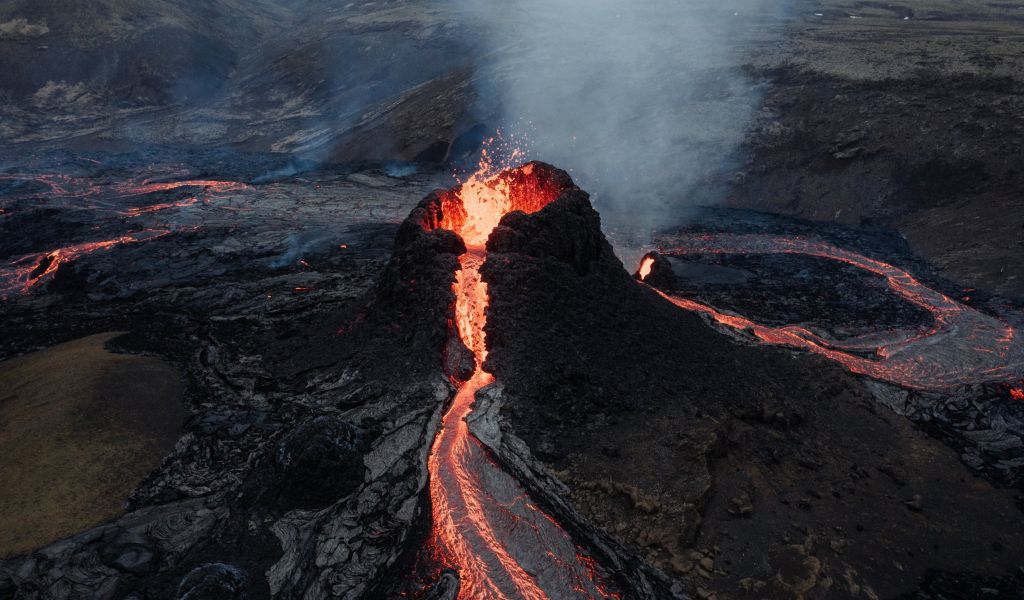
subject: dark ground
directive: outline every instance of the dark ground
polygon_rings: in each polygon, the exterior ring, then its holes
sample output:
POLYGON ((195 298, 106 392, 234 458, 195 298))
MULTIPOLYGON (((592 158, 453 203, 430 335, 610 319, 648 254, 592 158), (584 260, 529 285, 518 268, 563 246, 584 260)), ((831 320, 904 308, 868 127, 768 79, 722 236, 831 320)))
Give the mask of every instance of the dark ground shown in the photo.
MULTIPOLYGON (((224 598, 247 582, 250 597, 386 593, 404 575, 424 528, 425 451, 449 392, 460 349, 446 345, 449 278, 458 246, 440 236, 411 235, 394 247, 398 224, 450 166, 494 125, 495 108, 477 97, 467 51, 444 6, 414 2, 301 3, 321 18, 306 20, 287 3, 216 0, 197 12, 190 2, 11 2, 0 8, 0 175, 18 175, 0 182, 0 261, 149 227, 168 227, 171 235, 82 257, 31 294, 0 303, 0 358, 6 359, 104 331, 130 330, 115 349, 157 355, 185 373, 188 419, 178 445, 132 494, 124 515, 0 567, 0 596, 167 598, 209 584, 224 598), (137 207, 201 196, 200 205, 130 219, 88 209, 93 198, 64 198, 26 174, 72 174, 105 188, 98 197, 137 207), (225 195, 187 189, 124 199, 109 188, 131 177, 220 178, 256 184, 225 195), (417 160, 422 173, 393 176, 394 160, 417 160)), ((1015 427, 1003 391, 969 390, 948 403, 951 419, 922 421, 936 401, 897 390, 900 417, 836 365, 787 351, 737 343, 634 283, 613 256, 584 208, 554 240, 539 216, 514 225, 531 236, 507 239, 490 263, 492 368, 504 386, 506 425, 570 487, 571 510, 702 597, 1020 598, 1023 521, 1016 482, 990 467, 1007 456, 970 450, 962 435, 1015 427)), ((1023 13, 1014 3, 824 1, 743 12, 742 54, 725 71, 742 71, 764 96, 737 165, 708 176, 734 206, 857 226, 844 229, 794 219, 783 226, 882 255, 951 293, 971 288, 972 302, 987 310, 1024 297, 1024 175, 1019 167, 1023 13)), ((917 311, 857 285, 856 275, 836 268, 834 289, 785 284, 811 266, 748 257, 715 266, 756 274, 774 293, 769 301, 741 284, 701 290, 727 307, 783 322, 812 318, 818 301, 836 308, 852 330, 917 320, 917 311)), ((615 241, 644 238, 633 230, 615 241)), ((622 255, 643 253, 626 243, 622 255)))
POLYGON ((729 204, 818 220, 880 225, 903 233, 914 250, 959 284, 1019 299, 1024 293, 1024 178, 1016 158, 1024 149, 1024 133, 1017 117, 1021 111, 1021 43, 1024 38, 1024 13, 1013 3, 907 2, 827 2, 802 3, 801 18, 790 24, 789 42, 752 58, 747 70, 767 83, 762 106, 746 144, 748 159, 729 195, 729 204))
MULTIPOLYGON (((1024 518, 1011 493, 991 487, 959 463, 957 454, 878 405, 857 381, 833 364, 783 350, 742 346, 711 330, 697 317, 677 309, 628 277, 597 229, 596 216, 583 203, 573 206, 559 202, 536 215, 504 222, 515 236, 498 229, 488 246, 492 253, 484 270, 492 298, 488 334, 491 350, 488 364, 504 387, 509 425, 570 486, 575 507, 634 551, 686 583, 691 592, 732 597, 890 597, 915 591, 930 571, 1003 576, 994 587, 1005 597, 1017 597, 1019 560, 1014 550, 1024 518), (565 241, 565 212, 571 213, 572 236, 565 241)), ((982 594, 980 583, 970 593, 982 594)))

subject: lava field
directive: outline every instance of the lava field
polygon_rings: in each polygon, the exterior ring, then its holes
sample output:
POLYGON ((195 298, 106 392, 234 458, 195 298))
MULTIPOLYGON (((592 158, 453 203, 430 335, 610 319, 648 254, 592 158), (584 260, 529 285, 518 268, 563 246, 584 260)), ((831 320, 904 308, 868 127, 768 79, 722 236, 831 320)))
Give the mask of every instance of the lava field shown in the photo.
MULTIPOLYGON (((6 356, 103 331, 129 331, 108 343, 117 351, 157 355, 185 372, 190 416, 173 450, 132 493, 125 515, 1 564, 4 588, 18 597, 187 596, 189 588, 220 597, 392 596, 462 598, 683 597, 688 588, 775 595, 838 576, 888 595, 907 592, 905 571, 941 586, 949 576, 976 578, 1011 566, 1024 530, 1020 499, 1002 490, 1021 490, 1019 307, 951 287, 884 231, 823 225, 736 210, 706 210, 681 229, 659 232, 637 265, 624 266, 602 230, 600 216, 566 173, 539 162, 504 171, 488 165, 452 189, 429 192, 437 176, 392 177, 375 168, 318 171, 255 183, 272 165, 254 155, 246 171, 215 177, 195 168, 124 164, 117 173, 95 172, 90 161, 58 155, 81 172, 58 177, 43 170, 10 174, 4 194, 4 350, 6 356), (961 547, 964 559, 938 568, 927 558, 940 544, 961 547), (873 557, 882 550, 902 553, 896 568, 873 557), (883 439, 883 451, 858 439, 883 439), (755 556, 774 556, 766 569, 755 556)), ((992 589, 1014 589, 1015 580, 995 578, 992 589)))
POLYGON ((0 1, 0 600, 1024 600, 1024 172, 1016 159, 1024 149, 1024 12, 1009 2, 811 0, 749 1, 419 0, 97 0, 89 2, 0 1))

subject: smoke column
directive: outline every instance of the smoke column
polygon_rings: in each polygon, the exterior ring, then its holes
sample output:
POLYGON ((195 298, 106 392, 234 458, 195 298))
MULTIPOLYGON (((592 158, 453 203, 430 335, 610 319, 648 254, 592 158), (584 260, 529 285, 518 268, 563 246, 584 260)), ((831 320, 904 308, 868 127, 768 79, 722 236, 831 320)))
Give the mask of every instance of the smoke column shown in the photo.
POLYGON ((756 87, 739 72, 740 56, 734 40, 746 13, 756 2, 737 3, 737 7, 689 0, 459 0, 459 5, 479 47, 478 74, 483 102, 491 102, 505 132, 528 141, 529 156, 570 170, 575 180, 592 194, 603 215, 628 219, 632 225, 655 225, 672 216, 680 204, 705 204, 717 201, 722 187, 710 184, 735 165, 735 154, 759 99, 756 87))

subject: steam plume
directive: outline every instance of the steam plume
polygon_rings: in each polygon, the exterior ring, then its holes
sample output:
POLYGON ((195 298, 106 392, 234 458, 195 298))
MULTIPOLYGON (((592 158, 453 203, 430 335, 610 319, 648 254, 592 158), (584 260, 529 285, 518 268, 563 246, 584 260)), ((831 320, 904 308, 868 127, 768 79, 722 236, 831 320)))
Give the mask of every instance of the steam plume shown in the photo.
POLYGON ((731 8, 689 0, 513 0, 509 2, 459 0, 472 29, 480 33, 482 96, 496 101, 506 130, 530 140, 530 156, 567 168, 606 214, 618 212, 637 225, 657 223, 683 204, 716 202, 719 190, 708 184, 728 169, 758 100, 757 88, 736 69, 738 54, 731 41, 742 18, 731 8))

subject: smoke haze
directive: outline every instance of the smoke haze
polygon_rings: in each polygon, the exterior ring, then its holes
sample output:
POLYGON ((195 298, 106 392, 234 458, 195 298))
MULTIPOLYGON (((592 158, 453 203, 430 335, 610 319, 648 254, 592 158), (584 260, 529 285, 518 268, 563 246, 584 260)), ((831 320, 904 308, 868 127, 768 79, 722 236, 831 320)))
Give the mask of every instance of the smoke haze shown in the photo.
POLYGON ((719 200, 720 189, 711 183, 735 164, 734 156, 759 99, 756 87, 738 71, 739 51, 729 41, 742 16, 724 5, 682 0, 517 0, 509 2, 462 0, 462 6, 480 45, 481 97, 496 102, 504 130, 529 141, 529 156, 569 169, 579 184, 594 195, 595 204, 606 213, 618 212, 633 224, 654 224, 678 209, 679 204, 704 204, 719 200))

